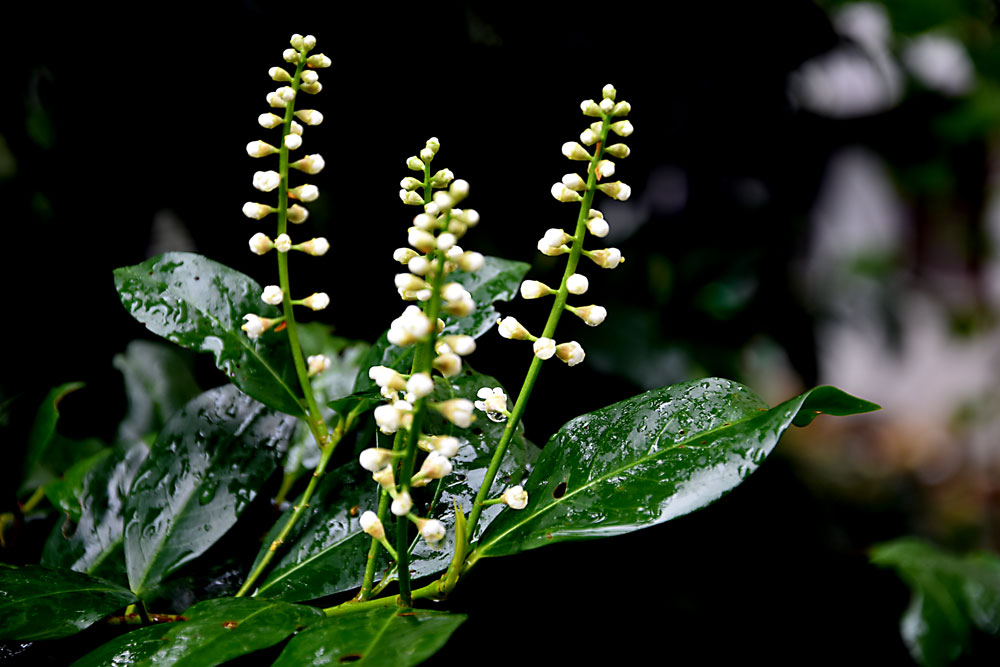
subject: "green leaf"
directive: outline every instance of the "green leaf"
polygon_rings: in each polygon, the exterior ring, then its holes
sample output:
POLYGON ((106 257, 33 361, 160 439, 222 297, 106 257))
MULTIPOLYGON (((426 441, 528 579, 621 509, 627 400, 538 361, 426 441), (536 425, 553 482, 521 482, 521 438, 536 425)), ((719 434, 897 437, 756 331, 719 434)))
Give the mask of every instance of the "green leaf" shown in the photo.
POLYGON ((104 448, 93 455, 83 459, 74 464, 63 474, 62 478, 46 485, 44 489, 45 494, 54 507, 69 515, 75 521, 79 521, 82 511, 81 502, 84 495, 84 481, 88 473, 113 451, 109 448, 104 448))
POLYGON ((950 554, 915 538, 904 538, 874 546, 871 552, 871 561, 876 565, 893 568, 912 590, 912 600, 900 623, 901 634, 914 659, 921 664, 931 666, 948 665, 958 659, 969 642, 973 625, 988 634, 1000 633, 1000 558, 993 554, 981 553, 961 557, 950 554))
POLYGON ((84 382, 72 382, 55 387, 49 392, 39 407, 29 435, 28 446, 24 462, 24 478, 29 477, 39 462, 43 460, 55 434, 59 414, 58 405, 65 396, 84 387, 84 382))
MULTIPOLYGON (((320 483, 307 511, 286 543, 288 550, 281 555, 255 595, 292 601, 313 599, 353 589, 361 584, 371 538, 362 531, 359 524, 360 513, 377 508, 377 486, 355 460, 351 461, 330 474, 320 483)), ((461 442, 460 450, 452 460, 453 472, 437 484, 426 487, 422 495, 414 494, 421 516, 435 516, 448 527, 448 534, 439 549, 432 549, 422 540, 417 541, 410 563, 413 577, 421 577, 440 572, 447 568, 454 545, 454 500, 468 512, 491 460, 494 447, 506 424, 493 422, 481 415, 469 429, 459 429, 432 411, 425 421, 425 432, 456 436, 461 442), (431 503, 430 512, 425 511, 419 503, 431 503)), ((494 496, 508 486, 518 484, 529 472, 539 450, 524 439, 523 426, 519 425, 493 487, 494 496)), ((477 373, 466 365, 462 373, 445 383, 439 379, 432 399, 438 401, 458 397, 473 397, 479 388, 501 386, 495 378, 477 373)), ((290 508, 271 530, 258 556, 259 561, 290 515, 290 508)), ((480 532, 502 511, 500 506, 490 506, 481 514, 480 532)), ((381 551, 379 573, 387 563, 381 551)))
POLYGON ((474 272, 457 271, 448 276, 448 280, 460 283, 469 291, 477 306, 476 310, 468 316, 460 318, 445 314, 441 317, 445 322, 444 333, 469 335, 478 338, 496 325, 499 315, 492 304, 497 301, 509 301, 517 296, 521 282, 530 268, 530 264, 490 256, 486 256, 483 267, 474 272))
POLYGON ((272 318, 279 316, 278 309, 260 301, 261 287, 253 279, 226 266, 193 253, 170 252, 134 266, 114 270, 115 283, 123 304, 131 314, 151 331, 183 347, 213 354, 217 366, 243 391, 271 408, 298 416, 304 414, 297 390, 298 386, 287 336, 281 333, 269 332, 256 339, 249 338, 241 329, 244 315, 251 314, 272 318))
POLYGON ((342 614, 319 621, 292 639, 275 662, 274 667, 299 667, 348 663, 373 667, 407 667, 421 663, 442 648, 451 635, 466 619, 466 615, 427 610, 402 610, 392 607, 342 614))
POLYGON ((200 392, 186 358, 174 348, 163 344, 139 340, 129 342, 125 352, 114 357, 112 365, 123 374, 126 394, 128 401, 128 411, 118 430, 118 441, 128 443, 139 441, 149 435, 158 433, 169 417, 200 392))
POLYGON ((360 361, 359 371, 356 377, 353 389, 354 393, 360 393, 369 391, 378 386, 368 375, 369 368, 379 365, 388 367, 404 373, 409 373, 412 364, 414 353, 414 346, 401 347, 388 343, 387 332, 383 332, 360 361))
POLYGON ((125 518, 125 555, 130 586, 137 595, 153 587, 164 577, 202 553, 226 532, 256 495, 259 487, 275 470, 295 426, 294 418, 273 412, 232 386, 228 385, 205 392, 191 401, 167 422, 134 480, 126 503, 125 518))
POLYGON ((41 562, 47 566, 65 568, 118 581, 123 575, 124 506, 128 491, 136 474, 149 451, 145 444, 139 442, 130 447, 120 446, 107 450, 107 455, 86 472, 76 501, 82 509, 76 524, 68 518, 56 524, 44 546, 41 562))
POLYGON ((216 665, 277 644, 299 629, 321 619, 323 615, 320 610, 300 605, 240 598, 225 598, 200 602, 183 613, 188 620, 148 627, 125 634, 105 644, 72 664, 77 667, 114 665, 120 667, 131 665, 194 665, 205 667, 216 665))
POLYGON ((710 504, 743 481, 773 449, 783 431, 794 421, 806 423, 821 412, 844 415, 870 411, 879 407, 828 387, 811 390, 772 409, 744 386, 726 379, 711 378, 674 385, 647 392, 569 421, 547 443, 526 486, 530 500, 524 511, 505 510, 483 535, 476 550, 478 556, 500 556, 566 540, 613 536, 661 523, 710 504))
POLYGON ((115 610, 135 602, 136 598, 130 591, 109 582, 79 573, 32 565, 21 567, 0 564, 0 638, 26 641, 64 637, 81 631, 115 610))

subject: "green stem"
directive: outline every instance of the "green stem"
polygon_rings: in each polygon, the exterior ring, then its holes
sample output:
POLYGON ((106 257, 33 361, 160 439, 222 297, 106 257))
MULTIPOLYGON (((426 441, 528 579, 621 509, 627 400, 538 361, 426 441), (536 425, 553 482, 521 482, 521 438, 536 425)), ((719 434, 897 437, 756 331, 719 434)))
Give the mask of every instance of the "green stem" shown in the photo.
MULTIPOLYGON (((583 242, 586 235, 586 226, 596 189, 596 165, 602 157, 610 126, 610 116, 604 115, 601 135, 590 164, 587 182, 587 190, 583 197, 574 234, 575 239, 571 248, 562 280, 558 289, 543 332, 542 337, 553 338, 568 297, 567 279, 575 273, 583 250, 583 242)), ((495 451, 483 482, 478 492, 468 519, 468 538, 470 546, 479 519, 509 444, 521 419, 540 371, 543 360, 535 356, 532 360, 516 402, 495 451)))
MULTIPOLYGON (((380 542, 372 537, 361 589, 357 598, 361 601, 368 599, 372 593, 373 584, 380 542)), ((379 521, 384 525, 388 517, 389 507, 388 492, 380 486, 379 501, 377 513, 379 521)), ((398 452, 402 448, 404 431, 397 430, 393 442, 393 451, 398 452)))
POLYGON ((35 490, 35 491, 20 507, 21 514, 29 514, 45 497, 45 485, 35 490))

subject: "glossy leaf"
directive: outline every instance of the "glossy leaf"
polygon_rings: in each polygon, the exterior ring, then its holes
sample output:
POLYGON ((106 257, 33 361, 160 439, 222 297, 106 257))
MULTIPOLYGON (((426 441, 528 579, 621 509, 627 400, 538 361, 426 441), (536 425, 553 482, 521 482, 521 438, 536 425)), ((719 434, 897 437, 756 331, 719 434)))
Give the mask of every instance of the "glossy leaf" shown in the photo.
POLYGON ((530 264, 490 256, 486 256, 483 267, 474 272, 457 271, 448 276, 448 280, 460 283, 470 292, 477 306, 476 310, 471 314, 462 318, 446 315, 441 318, 445 320, 445 334, 464 334, 478 338, 495 326, 500 316, 492 304, 498 301, 511 301, 518 293, 521 282, 530 268, 530 264))
POLYGON ((244 315, 251 314, 272 318, 279 316, 279 309, 260 301, 261 287, 253 279, 224 265, 192 253, 170 252, 134 266, 115 269, 115 283, 124 307, 151 331, 183 347, 213 354, 217 366, 244 392, 272 408, 297 416, 304 414, 301 403, 287 336, 273 331, 251 340, 241 329, 244 315))
MULTIPOLYGON (((292 601, 312 599, 360 587, 370 542, 359 526, 360 513, 377 508, 377 486, 355 460, 330 473, 320 484, 308 510, 297 526, 297 531, 286 542, 287 551, 277 561, 255 595, 292 601)), ((454 499, 468 512, 491 459, 494 444, 499 440, 505 424, 489 421, 482 413, 470 429, 458 429, 435 413, 429 413, 425 428, 427 433, 450 434, 459 438, 462 447, 453 459, 454 471, 440 482, 414 494, 421 515, 438 517, 448 528, 447 536, 438 549, 432 549, 422 540, 417 541, 411 560, 412 576, 421 578, 447 569, 454 542, 454 499), (419 504, 432 502, 429 513, 419 504)), ((529 472, 539 450, 523 438, 523 427, 519 426, 493 488, 495 496, 508 486, 516 484, 529 472)), ((439 400, 460 397, 474 397, 479 388, 501 386, 495 378, 477 373, 467 366, 463 372, 446 383, 439 379, 432 399, 439 400)), ((289 516, 290 509, 271 530, 258 557, 258 562, 289 516)), ((482 514, 480 526, 485 527, 501 512, 501 506, 489 506, 482 514)), ((379 573, 388 565, 384 552, 380 552, 379 573)))
POLYGON ((134 602, 136 598, 130 591, 109 582, 79 573, 32 565, 21 567, 0 564, 0 639, 33 640, 63 637, 77 633, 114 611, 134 602))
POLYGON ((129 444, 158 433, 169 417, 200 392, 189 365, 183 354, 175 348, 164 344, 139 340, 135 340, 129 343, 124 353, 116 355, 113 360, 113 366, 122 373, 128 402, 128 411, 118 430, 118 441, 129 444))
POLYGON ((878 545, 872 549, 871 559, 874 564, 895 569, 912 591, 911 603, 901 619, 900 632, 915 661, 928 666, 949 665, 959 658, 971 639, 971 628, 976 627, 989 634, 1000 634, 1000 558, 993 554, 981 553, 961 557, 950 554, 917 539, 905 538, 878 545))
POLYGON ((451 635, 466 619, 465 615, 418 609, 404 611, 394 607, 339 614, 314 624, 291 640, 274 664, 275 667, 305 667, 313 665, 334 665, 347 663, 372 667, 407 667, 421 663, 442 648, 451 635))
POLYGON ((118 637, 88 654, 72 665, 78 667, 114 665, 120 667, 131 665, 168 665, 181 664, 205 667, 216 665, 277 644, 297 630, 321 619, 323 615, 320 610, 300 605, 240 598, 224 598, 201 602, 189 608, 183 615, 187 620, 143 628, 118 637))
POLYGON ((41 561, 43 565, 64 568, 104 577, 117 582, 123 575, 124 504, 127 493, 138 470, 148 454, 148 447, 140 442, 130 447, 119 446, 109 450, 107 455, 86 472, 76 501, 83 508, 76 523, 69 518, 56 523, 44 547, 41 561))
POLYGON ((74 521, 78 521, 82 512, 81 501, 84 494, 84 480, 90 471, 112 452, 111 448, 104 448, 96 453, 75 463, 63 474, 62 478, 46 485, 44 489, 46 497, 54 507, 69 515, 74 521))
POLYGON ((52 389, 43 400, 38 409, 29 435, 28 446, 24 461, 24 476, 28 477, 35 468, 45 457, 48 449, 56 432, 56 426, 59 416, 58 406, 62 399, 69 394, 84 387, 84 382, 73 382, 60 385, 52 389))
POLYGON ((126 502, 125 521, 125 553, 130 587, 138 594, 156 585, 162 578, 202 553, 227 531, 256 495, 257 490, 276 468, 295 426, 293 418, 269 410, 231 385, 205 392, 191 401, 167 422, 135 478, 126 502))
POLYGON ((480 556, 500 556, 566 540, 611 536, 658 524, 708 505, 742 482, 774 448, 781 434, 793 423, 805 425, 820 413, 844 415, 871 411, 879 407, 830 387, 819 387, 771 409, 747 388, 729 380, 710 378, 653 390, 577 418, 564 425, 545 446, 526 487, 530 502, 523 511, 505 510, 483 535, 476 552, 480 556))
POLYGON ((368 371, 372 366, 381 365, 406 373, 410 372, 414 354, 414 346, 401 347, 388 343, 387 332, 383 332, 361 360, 359 370, 353 387, 354 393, 365 392, 377 387, 376 383, 368 377, 368 371))

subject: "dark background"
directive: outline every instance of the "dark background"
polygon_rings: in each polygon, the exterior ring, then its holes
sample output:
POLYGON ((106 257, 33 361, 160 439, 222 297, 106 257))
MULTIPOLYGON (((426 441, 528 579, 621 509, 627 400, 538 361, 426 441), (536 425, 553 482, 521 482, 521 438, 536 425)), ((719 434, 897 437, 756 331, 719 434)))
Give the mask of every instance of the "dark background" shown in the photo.
MULTIPOLYGON (((468 204, 483 216, 462 247, 534 263, 534 279, 556 281, 560 265, 535 253, 535 242, 548 227, 571 225, 572 214, 549 196, 549 186, 569 170, 558 149, 588 125, 577 105, 611 81, 633 108, 632 158, 618 161, 618 177, 633 186, 633 199, 617 211, 632 227, 611 236, 628 260, 614 272, 588 270, 594 302, 609 306, 609 321, 595 331, 569 320, 561 327, 588 349, 588 362, 571 370, 558 363, 546 368, 525 419, 529 437, 540 444, 568 418, 642 391, 634 373, 617 372, 623 349, 641 367, 643 350, 674 349, 684 362, 662 367, 660 385, 704 375, 741 377, 740 350, 761 335, 778 343, 805 387, 819 381, 813 323, 824 314, 798 291, 792 270, 808 239, 807 221, 832 152, 849 142, 868 142, 905 166, 930 142, 926 124, 943 102, 922 97, 904 110, 843 122, 795 109, 787 93, 788 76, 805 61, 841 44, 825 8, 809 2, 609 4, 437 3, 431 8, 380 4, 242 2, 187 4, 41 6, 0 44, 6 69, 0 131, 17 165, 0 180, 7 255, 1 264, 7 296, 0 397, 15 400, 4 451, 17 462, 25 426, 17 406, 30 406, 60 381, 84 380, 89 387, 64 401, 61 432, 111 438, 126 404, 111 358, 133 338, 151 336, 120 307, 110 271, 168 249, 192 249, 246 272, 263 284, 277 281, 274 266, 247 253, 246 239, 269 226, 241 216, 242 202, 256 199, 250 175, 262 166, 244 153, 247 141, 268 136, 255 123, 274 84, 266 77, 293 32, 312 33, 334 66, 320 74, 324 88, 312 105, 326 116, 323 126, 306 128, 302 153, 322 152, 328 167, 312 181, 322 192, 305 227, 331 239, 326 261, 293 262, 293 285, 330 292, 334 303, 319 317, 347 338, 373 340, 402 309, 392 285, 392 249, 402 245, 411 214, 395 197, 406 160, 433 134, 442 142, 435 168, 447 166, 473 186, 468 204), (733 308, 711 294, 733 276, 753 275, 755 290, 733 308)), ((716 506, 652 530, 598 542, 561 545, 479 565, 445 606, 471 617, 433 662, 452 665, 484 651, 484 664, 575 660, 584 664, 649 659, 687 662, 758 658, 799 663, 905 664, 909 659, 896 628, 909 594, 893 574, 867 565, 867 546, 913 531, 920 496, 905 476, 888 481, 891 500, 874 505, 809 486, 796 461, 778 457, 716 506)), ((529 362, 525 347, 487 335, 469 363, 516 388, 529 362)), ((972 184, 963 201, 981 209, 988 133, 964 143, 959 182, 972 184)), ((499 310, 540 329, 543 307, 519 302, 499 310)), ((197 360, 199 379, 207 389, 223 380, 207 359, 197 360)), ((989 3, 968 3, 984 26, 993 24, 989 3)), ((3 478, 4 503, 13 503, 17 479, 3 478)))

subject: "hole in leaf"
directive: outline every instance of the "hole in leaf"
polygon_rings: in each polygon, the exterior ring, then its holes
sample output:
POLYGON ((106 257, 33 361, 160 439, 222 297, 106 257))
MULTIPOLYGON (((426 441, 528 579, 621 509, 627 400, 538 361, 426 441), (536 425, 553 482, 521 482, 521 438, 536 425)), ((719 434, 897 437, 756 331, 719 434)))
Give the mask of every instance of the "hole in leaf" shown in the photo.
POLYGON ((152 276, 154 273, 154 271, 150 270, 148 273, 149 276, 152 276))
POLYGON ((339 660, 340 663, 345 663, 356 662, 362 659, 363 656, 360 654, 347 654, 349 655, 342 656, 339 660))
POLYGON ((199 276, 195 276, 194 279, 195 281, 199 281, 200 279, 200 277, 199 276))
POLYGON ((482 428, 477 427, 473 429, 473 434, 478 437, 481 437, 483 434, 482 428))
POLYGON ((564 496, 566 492, 567 488, 567 483, 564 481, 559 483, 556 487, 553 492, 553 497, 558 499, 564 496))

